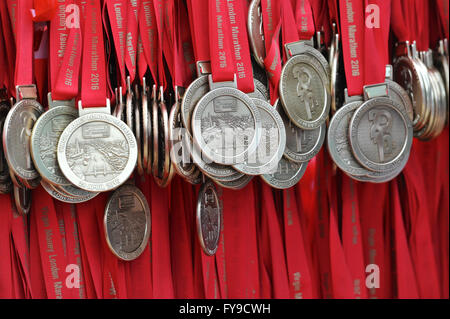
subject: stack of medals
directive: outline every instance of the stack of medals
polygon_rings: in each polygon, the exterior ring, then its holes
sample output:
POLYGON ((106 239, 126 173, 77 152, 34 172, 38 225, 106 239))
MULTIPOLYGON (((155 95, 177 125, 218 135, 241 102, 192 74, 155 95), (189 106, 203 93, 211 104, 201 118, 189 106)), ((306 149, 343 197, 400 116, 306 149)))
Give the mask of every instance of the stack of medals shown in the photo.
MULTIPOLYGON (((442 30, 441 39, 435 51, 428 50, 427 22, 421 22, 419 33, 414 30, 414 21, 425 21, 427 1, 417 0, 405 16, 400 11, 410 3, 406 0, 390 1, 370 0, 382 10, 380 28, 370 28, 364 24, 365 0, 340 0, 340 17, 336 1, 302 0, 251 0, 246 8, 245 0, 171 0, 144 1, 106 0, 103 20, 100 1, 94 0, 82 1, 79 8, 72 0, 59 0, 53 17, 49 24, 50 90, 47 110, 37 102, 38 94, 33 78, 33 23, 29 13, 33 0, 18 0, 16 29, 17 57, 14 84, 17 101, 14 105, 7 91, 0 90, 0 121, 3 132, 3 147, 0 162, 0 193, 13 193, 18 213, 26 214, 30 208, 31 189, 41 185, 53 198, 68 203, 81 203, 91 199, 101 192, 113 191, 105 209, 104 225, 107 243, 114 254, 125 261, 135 259, 142 253, 150 236, 151 215, 144 194, 135 186, 134 177, 151 175, 158 187, 167 187, 176 173, 192 185, 202 184, 198 196, 196 222, 199 242, 206 255, 214 255, 218 245, 222 226, 222 205, 220 201, 220 187, 241 190, 256 176, 276 189, 287 189, 299 183, 309 163, 320 151, 327 136, 328 150, 337 167, 358 181, 381 183, 395 178, 406 165, 414 136, 422 140, 432 139, 440 134, 448 121, 449 69, 446 18, 437 17, 442 30), (389 65, 388 40, 390 11, 394 15, 392 28, 398 40, 393 67, 389 65), (332 23, 331 47, 324 54, 321 30, 329 23, 323 20, 329 16, 332 23), (105 47, 103 36, 105 30, 111 35, 105 47), (343 67, 348 88, 343 90, 343 67), (342 37, 343 63, 341 59, 339 43, 342 37), (329 14, 323 14, 327 3, 329 14), (108 96, 112 98, 112 113, 108 96)), ((3 38, 1 44, 12 41, 6 24, 2 23, 3 38)), ((1 14, 5 15, 4 4, 0 4, 1 14)))
MULTIPOLYGON (((448 121, 448 103, 449 73, 448 44, 447 39, 441 39, 434 53, 429 47, 429 22, 429 1, 415 1, 407 14, 403 18, 403 25, 396 23, 393 28, 399 41, 396 48, 396 56, 394 60, 394 80, 404 88, 412 102, 414 136, 421 140, 430 140, 440 135, 448 121)), ((446 8, 439 7, 438 14, 433 22, 438 24, 441 36, 448 35, 448 26, 444 23, 449 19, 441 18, 446 8)), ((394 15, 398 18, 401 7, 394 8, 394 15)), ((441 6, 446 1, 436 1, 441 6)), ((398 1, 403 3, 404 6, 406 1, 398 1)))
MULTIPOLYGON (((386 67, 388 59, 388 41, 390 16, 384 12, 379 28, 370 28, 364 24, 364 0, 353 0, 349 1, 341 1, 341 9, 340 13, 345 69, 347 84, 344 104, 336 112, 330 122, 328 136, 328 148, 331 156, 337 166, 354 179, 360 181, 378 183, 389 181, 398 175, 407 163, 412 143, 412 107, 406 92, 391 79, 392 70, 390 66, 386 67), (375 49, 378 53, 369 64, 367 60, 375 49)), ((385 12, 389 12, 390 2, 374 1, 385 12)))

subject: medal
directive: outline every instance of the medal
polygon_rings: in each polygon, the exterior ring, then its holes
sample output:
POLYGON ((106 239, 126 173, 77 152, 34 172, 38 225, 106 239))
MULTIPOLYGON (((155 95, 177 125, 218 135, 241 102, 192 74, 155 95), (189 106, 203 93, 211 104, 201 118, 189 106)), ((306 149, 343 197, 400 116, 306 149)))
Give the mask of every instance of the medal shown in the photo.
POLYGON ((278 108, 286 130, 286 146, 283 154, 290 160, 298 163, 307 162, 317 155, 321 148, 325 139, 326 133, 326 124, 324 123, 319 128, 312 130, 304 130, 292 123, 281 107, 278 108))
POLYGON ((261 4, 261 0, 252 0, 249 5, 248 10, 247 29, 248 27, 249 40, 253 55, 256 61, 261 68, 264 68, 264 60, 266 55, 265 48, 263 26, 262 19, 261 4))
POLYGON ((151 228, 150 210, 146 198, 138 188, 133 185, 123 185, 114 192, 109 199, 105 208, 104 221, 103 225, 108 246, 113 254, 122 260, 129 261, 136 259, 141 255, 147 245, 150 236, 151 228))
POLYGON ((321 53, 312 46, 311 41, 306 41, 305 39, 310 39, 314 33, 314 27, 311 9, 309 2, 302 1, 302 20, 307 26, 307 30, 303 31, 300 35, 303 39, 299 41, 299 36, 296 31, 292 31, 291 25, 295 23, 290 2, 283 2, 282 6, 283 36, 283 41, 288 59, 284 65, 281 74, 279 88, 280 99, 286 113, 294 124, 302 129, 311 130, 320 127, 325 121, 328 116, 331 102, 330 93, 330 83, 329 76, 330 72, 328 63, 321 53))
POLYGON ((161 187, 166 187, 169 180, 171 163, 170 160, 170 154, 168 138, 169 123, 168 122, 168 114, 164 97, 163 87, 160 87, 159 101, 158 106, 159 106, 157 111, 158 117, 158 136, 157 140, 158 156, 158 164, 153 172, 153 176, 157 184, 161 187))
POLYGON ((290 161, 284 157, 282 157, 278 164, 277 169, 275 173, 269 174, 261 175, 262 180, 272 187, 278 189, 287 189, 292 187, 298 183, 303 176, 306 171, 307 166, 308 162, 301 163, 297 163, 290 161))
POLYGON ((248 175, 258 175, 270 173, 276 169, 281 158, 286 145, 286 130, 281 117, 274 107, 264 100, 258 99, 253 99, 253 101, 257 107, 261 116, 261 120, 262 134, 260 142, 255 152, 243 163, 232 166, 237 170, 248 175))
POLYGON ((218 247, 222 225, 222 207, 215 185, 210 181, 206 181, 202 186, 199 192, 196 210, 196 220, 198 240, 205 254, 212 257, 216 252, 218 247))
POLYGON ((58 144, 57 156, 59 165, 66 178, 77 187, 91 192, 108 191, 118 187, 126 181, 132 173, 135 167, 137 159, 137 143, 132 131, 125 123, 111 115, 109 101, 105 96, 106 92, 106 85, 101 79, 105 79, 105 64, 103 48, 103 37, 101 29, 100 4, 94 1, 89 1, 86 6, 86 13, 85 44, 83 48, 82 99, 86 103, 84 109, 80 100, 79 105, 79 117, 69 124, 61 135, 58 144), (98 44, 92 41, 93 36, 99 40, 98 44), (106 106, 100 106, 106 99, 106 106))

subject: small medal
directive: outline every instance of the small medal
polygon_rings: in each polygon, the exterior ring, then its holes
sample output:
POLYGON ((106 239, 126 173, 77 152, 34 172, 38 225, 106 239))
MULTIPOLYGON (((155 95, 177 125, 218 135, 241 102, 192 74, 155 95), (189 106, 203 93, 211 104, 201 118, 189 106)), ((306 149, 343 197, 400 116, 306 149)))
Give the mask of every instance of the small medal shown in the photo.
POLYGON ((150 236, 151 228, 150 208, 144 195, 136 186, 127 184, 120 187, 112 194, 106 205, 104 217, 104 229, 107 243, 112 253, 122 260, 129 261, 136 259, 141 255, 147 245, 150 236))
POLYGON ((199 242, 205 254, 212 257, 216 252, 218 247, 222 225, 222 206, 215 186, 211 181, 207 181, 202 186, 199 192, 196 211, 196 217, 197 231, 199 242))

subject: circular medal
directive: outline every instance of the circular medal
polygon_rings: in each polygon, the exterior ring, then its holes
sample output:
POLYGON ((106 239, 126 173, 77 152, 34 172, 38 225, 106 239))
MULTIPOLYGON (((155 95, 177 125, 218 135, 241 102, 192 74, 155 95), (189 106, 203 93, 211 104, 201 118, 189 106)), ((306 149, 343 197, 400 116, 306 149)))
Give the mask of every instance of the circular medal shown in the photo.
POLYGON ((319 128, 312 130, 304 130, 294 125, 290 119, 286 115, 283 110, 280 109, 280 114, 286 129, 286 146, 283 154, 290 160, 296 162, 307 162, 317 155, 321 148, 324 142, 326 134, 326 125, 324 122, 319 128))
POLYGON ((112 190, 123 184, 133 172, 137 161, 137 143, 132 131, 124 122, 108 114, 102 113, 88 113, 72 121, 62 133, 58 145, 58 162, 63 173, 70 182, 77 187, 92 192, 102 192, 112 190))
POLYGON ((413 133, 412 124, 406 112, 402 106, 389 98, 383 97, 378 97, 369 100, 362 104, 354 113, 351 120, 349 129, 350 143, 354 156, 360 164, 370 170, 374 171, 395 170, 409 153, 412 143, 413 133))
POLYGON ((261 4, 261 0, 252 0, 249 5, 248 10, 248 17, 247 24, 249 39, 250 44, 254 58, 261 68, 265 68, 264 64, 264 60, 266 55, 265 48, 263 28, 262 19, 261 4))
POLYGON ((222 224, 222 208, 220 200, 215 187, 211 181, 207 181, 200 189, 197 202, 196 215, 197 233, 200 244, 205 254, 211 256, 215 254, 217 250, 219 242, 222 224))
POLYGON ((31 136, 31 153, 34 165, 41 176, 47 183, 58 185, 70 185, 70 183, 61 171, 57 159, 57 146, 59 138, 64 130, 70 122, 77 118, 78 114, 77 110, 73 107, 67 106, 56 106, 49 109, 41 115, 34 125, 31 136))
POLYGON ((136 100, 136 104, 134 110, 134 115, 133 117, 135 122, 134 125, 134 134, 136 139, 138 152, 137 161, 137 170, 139 175, 143 175, 144 174, 144 170, 142 161, 143 155, 142 142, 141 121, 141 112, 139 103, 136 100))
POLYGON ((258 175, 270 173, 275 171, 286 147, 286 130, 281 117, 274 107, 264 100, 258 99, 252 99, 258 109, 261 117, 261 139, 255 152, 242 163, 232 166, 237 170, 248 175, 258 175))
POLYGON ((209 89, 208 75, 203 75, 194 80, 188 87, 185 92, 181 104, 181 116, 184 127, 191 133, 192 133, 191 125, 191 121, 192 113, 198 102, 201 98, 209 92, 210 88, 209 89))
POLYGON ((335 113, 330 122, 328 130, 327 141, 329 153, 335 164, 346 173, 353 176, 365 176, 369 171, 360 165, 358 161, 355 159, 351 149, 348 132, 351 119, 355 110, 359 108, 363 103, 362 98, 361 100, 350 102, 345 104, 335 113))
POLYGON ((5 120, 3 132, 3 142, 6 159, 11 170, 16 176, 23 180, 34 180, 40 177, 38 172, 35 168, 31 157, 30 146, 30 140, 33 126, 36 121, 43 112, 43 108, 36 100, 30 99, 23 99, 16 103, 14 107, 9 112, 5 120))
POLYGON ((303 54, 293 56, 287 61, 282 70, 280 81, 280 98, 285 111, 293 123, 303 129, 310 130, 320 127, 325 121, 329 113, 330 105, 329 80, 321 64, 315 59, 310 56, 303 54))
POLYGON ((151 230, 151 225, 150 210, 146 198, 138 188, 132 185, 123 185, 114 192, 108 201, 105 209, 104 220, 104 227, 107 243, 112 253, 120 259, 127 261, 133 260, 140 256, 147 245, 151 230))
POLYGON ((278 164, 277 170, 274 174, 269 174, 261 175, 261 179, 269 185, 277 189, 286 189, 290 188, 298 183, 303 176, 307 168, 308 162, 301 163, 297 163, 290 161, 284 157, 282 157, 278 164))
POLYGON ((234 88, 228 87, 220 87, 209 92, 199 101, 192 115, 192 122, 193 138, 195 142, 206 156, 218 164, 229 165, 241 163, 251 154, 255 151, 260 139, 261 121, 259 111, 251 99, 244 93, 234 88))

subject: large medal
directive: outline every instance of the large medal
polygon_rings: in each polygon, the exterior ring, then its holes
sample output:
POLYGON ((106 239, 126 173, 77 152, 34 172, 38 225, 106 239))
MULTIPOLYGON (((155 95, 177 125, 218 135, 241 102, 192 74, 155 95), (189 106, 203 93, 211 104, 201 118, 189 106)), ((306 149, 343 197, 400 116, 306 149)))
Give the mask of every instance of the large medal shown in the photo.
POLYGON ((98 107, 86 110, 81 108, 81 100, 79 107, 80 117, 69 124, 61 135, 58 145, 58 163, 64 175, 73 185, 90 192, 102 192, 111 190, 116 188, 125 182, 133 172, 137 161, 137 143, 132 131, 124 122, 110 114, 109 99, 105 108, 98 107))

